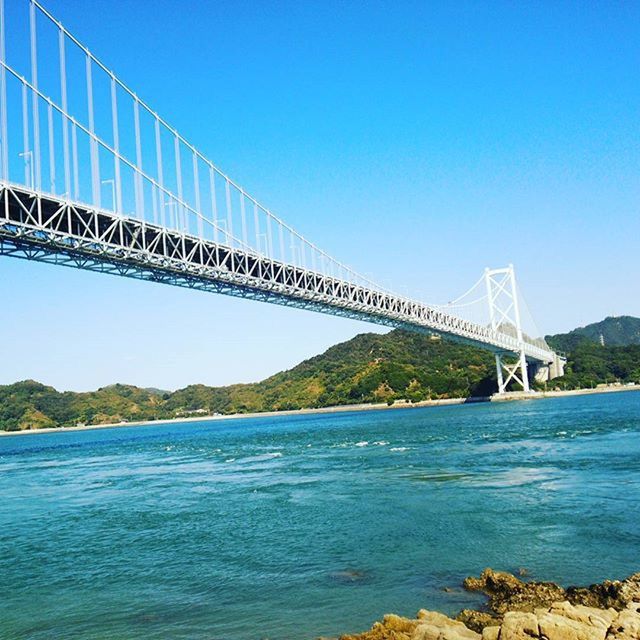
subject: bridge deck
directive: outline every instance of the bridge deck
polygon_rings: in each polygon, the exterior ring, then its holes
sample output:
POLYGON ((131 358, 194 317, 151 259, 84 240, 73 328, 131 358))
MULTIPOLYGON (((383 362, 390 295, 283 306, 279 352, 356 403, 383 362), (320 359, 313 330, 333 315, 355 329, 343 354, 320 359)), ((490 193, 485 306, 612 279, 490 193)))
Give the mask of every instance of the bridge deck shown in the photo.
POLYGON ((421 332, 433 333, 499 353, 519 353, 522 346, 528 360, 547 363, 553 361, 554 353, 528 342, 521 345, 514 337, 448 314, 418 302, 321 274, 308 269, 169 229, 30 190, 22 186, 0 183, 0 254, 10 255, 193 288, 313 310, 421 332))

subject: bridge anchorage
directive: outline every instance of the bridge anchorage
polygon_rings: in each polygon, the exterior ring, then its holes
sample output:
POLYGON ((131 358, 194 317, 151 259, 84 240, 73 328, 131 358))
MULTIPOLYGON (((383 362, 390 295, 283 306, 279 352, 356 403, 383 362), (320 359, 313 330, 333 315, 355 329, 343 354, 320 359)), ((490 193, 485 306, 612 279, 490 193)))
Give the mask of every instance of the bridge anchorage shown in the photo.
POLYGON ((562 374, 562 361, 542 339, 529 337, 540 333, 525 326, 513 268, 490 270, 463 296, 445 305, 427 304, 384 288, 321 250, 242 189, 157 114, 43 8, 36 0, 22 0, 24 24, 20 25, 20 10, 9 19, 0 0, 0 254, 296 307, 431 334, 486 349, 495 354, 500 394, 514 381, 528 392, 530 375, 545 380, 562 374), (8 40, 5 36, 29 32, 29 38, 8 40), (486 294, 469 302, 483 284, 486 294))

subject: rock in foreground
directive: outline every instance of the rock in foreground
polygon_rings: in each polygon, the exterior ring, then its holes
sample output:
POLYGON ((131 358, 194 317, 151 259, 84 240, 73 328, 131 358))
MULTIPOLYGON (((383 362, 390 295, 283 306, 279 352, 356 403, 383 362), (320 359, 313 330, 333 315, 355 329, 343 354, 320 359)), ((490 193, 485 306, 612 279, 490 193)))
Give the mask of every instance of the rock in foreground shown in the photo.
POLYGON ((481 635, 473 631, 461 622, 452 619, 438 612, 420 610, 415 621, 392 614, 385 615, 381 622, 376 622, 370 630, 361 634, 341 636, 340 640, 481 640, 481 635))
POLYGON ((566 593, 563 588, 553 582, 524 582, 509 573, 497 571, 487 568, 482 573, 479 578, 469 577, 464 580, 463 585, 467 590, 476 591, 481 591, 489 597, 488 607, 494 614, 501 615, 509 611, 532 611, 536 608, 548 606, 555 602, 566 599, 566 593))
POLYGON ((612 608, 620 611, 633 601, 640 601, 640 573, 635 574, 624 580, 607 581, 585 587, 570 587, 565 589, 552 582, 524 582, 509 573, 497 571, 487 568, 482 573, 479 578, 471 577, 466 578, 463 584, 466 589, 474 591, 481 591, 489 597, 488 609, 499 617, 508 611, 525 611, 532 612, 537 608, 550 606, 554 602, 566 600, 573 604, 605 609, 612 608))
POLYGON ((506 612, 500 625, 485 627, 480 635, 461 622, 436 612, 421 610, 415 620, 404 618, 391 614, 386 615, 381 622, 376 622, 370 630, 361 634, 341 636, 341 640, 640 640, 640 602, 633 602, 620 612, 613 609, 601 609, 572 604, 567 601, 554 603, 548 608, 539 608, 532 612, 515 611, 506 612))
POLYGON ((571 587, 566 590, 554 583, 538 582, 524 582, 510 574, 486 569, 479 578, 466 578, 464 585, 467 589, 483 591, 489 596, 488 611, 463 610, 455 620, 436 612, 421 610, 414 620, 391 614, 385 616, 381 622, 376 622, 370 630, 361 634, 341 636, 341 640, 640 640, 640 572, 623 581, 608 581, 587 587, 571 587))

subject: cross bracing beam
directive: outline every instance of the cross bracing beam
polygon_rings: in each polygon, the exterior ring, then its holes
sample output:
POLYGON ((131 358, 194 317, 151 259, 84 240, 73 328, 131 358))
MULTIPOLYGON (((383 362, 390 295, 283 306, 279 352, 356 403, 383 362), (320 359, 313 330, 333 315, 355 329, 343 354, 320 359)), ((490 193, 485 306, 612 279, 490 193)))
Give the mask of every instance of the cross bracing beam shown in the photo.
POLYGON ((171 229, 39 192, 24 186, 0 182, 0 254, 59 264, 291 306, 427 333, 436 333, 453 340, 478 346, 499 354, 524 354, 531 362, 553 362, 554 354, 534 344, 520 341, 491 327, 482 326, 412 300, 336 278, 297 265, 280 262, 250 251, 228 246, 171 229))

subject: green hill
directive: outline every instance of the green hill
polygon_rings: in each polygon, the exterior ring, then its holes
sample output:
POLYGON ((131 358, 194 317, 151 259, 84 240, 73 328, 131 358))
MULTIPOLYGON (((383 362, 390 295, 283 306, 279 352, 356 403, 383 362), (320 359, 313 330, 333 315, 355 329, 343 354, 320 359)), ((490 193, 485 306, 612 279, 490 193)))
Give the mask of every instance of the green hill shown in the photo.
POLYGON ((568 333, 555 335, 546 337, 547 342, 554 348, 563 351, 571 351, 580 343, 586 340, 600 344, 601 339, 607 347, 635 345, 640 345, 640 318, 629 316, 621 316, 617 317, 607 317, 602 321, 578 328, 568 333))
MULTIPOLYGON (((25 381, 0 387, 0 430, 38 429, 44 427, 112 423, 205 415, 271 411, 378 402, 390 403, 399 399, 415 402, 429 399, 491 395, 496 389, 494 358, 489 352, 416 333, 395 330, 385 335, 361 334, 295 366, 257 383, 215 387, 192 385, 174 392, 117 384, 86 393, 62 392, 34 381, 25 381)), ((605 346, 587 337, 606 327, 608 336, 616 335, 619 340, 633 341, 639 318, 614 318, 565 334, 548 337, 549 343, 567 353, 566 376, 548 383, 550 388, 590 387, 603 382, 640 382, 640 344, 608 345, 605 335, 605 346)))
POLYGON ((567 352, 567 363, 564 376, 548 383, 549 388, 569 389, 588 388, 602 384, 640 382, 640 345, 614 346, 602 346, 598 343, 583 339, 577 343, 573 350, 567 352))
POLYGON ((546 336, 546 340, 551 347, 566 354, 567 364, 564 377, 551 383, 555 388, 568 389, 591 387, 604 383, 623 382, 640 382, 640 319, 630 316, 606 317, 603 321, 578 328, 568 333, 546 336))
POLYGON ((203 406, 217 412, 283 410, 371 402, 386 402, 400 397, 415 400, 444 397, 460 397, 489 394, 494 385, 493 359, 489 353, 470 347, 445 342, 423 335, 395 330, 386 335, 361 334, 346 342, 333 346, 324 353, 301 363, 292 369, 277 374, 259 383, 221 388, 213 388, 197 385, 175 392, 166 402, 174 410, 182 407, 192 411, 203 406))
POLYGON ((148 420, 218 413, 235 413, 286 410, 348 404, 391 402, 399 398, 415 401, 429 399, 491 394, 495 386, 493 359, 489 353, 471 347, 444 342, 428 336, 396 330, 386 335, 362 334, 292 368, 257 383, 215 387, 192 385, 172 393, 118 384, 87 393, 61 392, 31 380, 0 387, 0 428, 6 430, 32 429, 58 425, 95 424, 137 420, 148 420))
POLYGON ((164 401, 162 396, 133 386, 116 384, 88 393, 59 392, 52 387, 31 380, 0 387, 0 429, 9 430, 33 429, 54 426, 68 426, 80 423, 91 424, 118 422, 124 419, 131 420, 148 420, 166 417, 163 408, 164 401))

